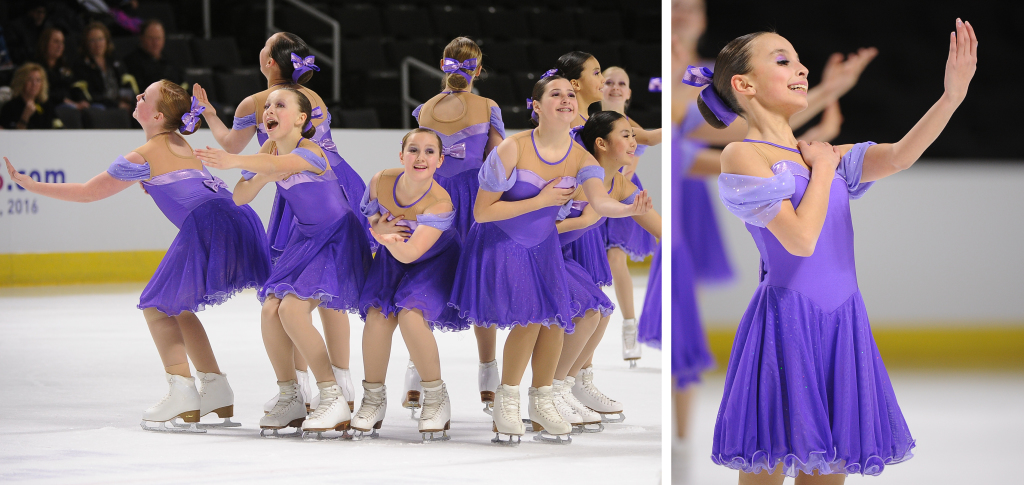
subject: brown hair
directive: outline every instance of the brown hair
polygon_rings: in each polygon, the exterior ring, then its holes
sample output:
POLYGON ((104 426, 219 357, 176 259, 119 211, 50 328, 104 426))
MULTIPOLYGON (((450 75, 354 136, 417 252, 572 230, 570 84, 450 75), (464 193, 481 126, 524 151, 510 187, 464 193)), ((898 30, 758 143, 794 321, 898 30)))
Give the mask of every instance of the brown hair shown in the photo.
POLYGON ((443 150, 443 144, 439 135, 435 131, 425 128, 415 128, 402 137, 402 150, 404 151, 408 140, 412 135, 420 133, 428 133, 432 135, 437 139, 438 145, 439 150, 443 150))
MULTIPOLYGON (((177 130, 185 124, 181 118, 186 113, 190 111, 192 97, 179 85, 165 79, 158 81, 161 96, 156 105, 157 110, 164 115, 166 119, 164 127, 167 131, 177 130)), ((186 135, 193 133, 201 127, 202 123, 201 117, 192 131, 180 132, 186 135)))
POLYGON ((300 135, 304 138, 312 138, 316 131, 316 128, 312 124, 312 108, 310 100, 299 90, 291 86, 287 86, 279 89, 279 91, 287 91, 293 93, 297 100, 299 110, 307 116, 307 123, 311 127, 308 129, 303 129, 300 135))
POLYGON ((114 46, 111 34, 108 28, 103 24, 96 21, 91 21, 86 27, 83 32, 83 37, 82 48, 84 56, 88 56, 88 37, 90 32, 94 30, 99 30, 104 34, 106 42, 106 49, 103 56, 109 56, 114 50, 114 46))
POLYGON ((21 95, 30 74, 37 71, 41 73, 42 81, 42 86, 39 94, 36 100, 37 103, 45 103, 48 98, 48 83, 46 70, 39 64, 31 62, 27 62, 17 69, 14 74, 11 83, 12 94, 16 97, 21 95))
MULTIPOLYGON (((750 46, 754 39, 764 34, 774 32, 762 31, 744 35, 729 42, 719 53, 716 59, 714 76, 712 85, 704 89, 712 89, 726 105, 730 109, 738 115, 742 116, 743 112, 731 87, 731 80, 734 75, 741 75, 749 73, 752 69, 750 61, 750 46)), ((702 99, 698 97, 698 108, 703 117, 708 124, 718 129, 724 129, 727 125, 721 122, 713 112, 707 106, 702 99)))
MULTIPOLYGON (((547 89, 547 85, 556 80, 567 80, 566 78, 558 74, 554 74, 541 79, 536 82, 531 94, 532 103, 535 103, 540 100, 547 89)), ((539 121, 534 110, 531 107, 530 114, 531 122, 535 127, 539 125, 539 121)))
MULTIPOLYGON (((473 40, 466 37, 457 37, 450 42, 445 48, 443 52, 443 57, 455 59, 460 63, 472 58, 476 58, 478 67, 482 64, 482 52, 480 48, 473 40)), ((467 80, 457 72, 449 74, 445 74, 442 89, 449 88, 459 90, 468 88, 469 84, 467 80)), ((460 67, 460 71, 464 72, 472 77, 476 69, 471 70, 467 70, 460 67)))
POLYGON ((306 58, 310 53, 308 45, 297 35, 289 32, 277 32, 277 41, 271 46, 270 57, 277 63, 280 73, 285 79, 289 79, 298 84, 306 84, 313 76, 314 70, 305 71, 297 80, 292 79, 295 69, 290 57, 293 52, 302 59, 306 58))
MULTIPOLYGON (((36 47, 36 56, 39 61, 44 63, 47 61, 48 49, 51 38, 56 33, 64 34, 62 30, 51 27, 43 30, 39 35, 36 47)), ((57 64, 61 63, 63 56, 57 59, 57 64)))

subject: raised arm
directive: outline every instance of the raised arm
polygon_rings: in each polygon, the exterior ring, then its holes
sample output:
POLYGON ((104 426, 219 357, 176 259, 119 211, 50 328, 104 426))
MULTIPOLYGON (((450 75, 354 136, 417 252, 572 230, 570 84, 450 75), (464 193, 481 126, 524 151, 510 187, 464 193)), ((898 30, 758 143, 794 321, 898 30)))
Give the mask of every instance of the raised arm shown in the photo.
POLYGON ((644 130, 641 126, 631 119, 629 119, 630 125, 636 129, 634 130, 637 143, 640 144, 651 146, 659 145, 662 141, 662 129, 660 128, 652 130, 644 130))
POLYGON ((242 177, 233 189, 233 201, 238 205, 242 205, 250 203, 255 198, 265 185, 287 178, 288 174, 283 174, 275 176, 256 174, 249 178, 242 177))
MULTIPOLYGON (((381 235, 371 229, 371 233, 380 244, 386 247, 390 254, 398 261, 407 264, 414 262, 434 246, 442 234, 443 230, 424 224, 419 224, 408 241, 398 234, 381 235)), ((446 200, 433 205, 426 210, 423 214, 440 215, 451 213, 454 209, 451 203, 446 200)))
MULTIPOLYGON (((193 84, 193 95, 199 104, 206 108, 203 113, 204 120, 217 141, 228 153, 235 154, 239 153, 245 148, 256 133, 256 125, 248 126, 237 130, 227 126, 220 120, 204 89, 198 84, 193 84)), ((252 109, 255 103, 254 98, 250 95, 238 105, 235 111, 235 118, 241 118, 253 113, 252 109)), ((257 114, 262 110, 256 109, 257 114)))
MULTIPOLYGON (((830 189, 840 158, 838 148, 825 143, 800 141, 798 144, 803 160, 811 166, 810 180, 798 208, 794 208, 789 198, 776 203, 774 216, 769 215, 759 217, 770 219, 764 226, 778 239, 785 249, 793 255, 807 257, 812 255, 821 232, 828 209, 830 189)), ((759 179, 757 183, 767 183, 776 176, 751 146, 741 143, 729 144, 724 150, 721 157, 723 173, 720 179, 720 185, 729 180, 731 175, 759 179)), ((773 187, 773 191, 780 191, 778 187, 773 187)), ((735 207, 729 207, 735 212, 735 207)))
MULTIPOLYGON (((653 204, 645 189, 639 193, 631 204, 625 204, 609 196, 600 178, 586 178, 581 185, 589 203, 588 207, 592 207, 601 216, 612 218, 621 218, 642 215, 653 208, 653 204)), ((600 167, 592 156, 588 155, 584 167, 600 167)))
MULTIPOLYGON (((8 159, 4 157, 7 170, 11 179, 24 189, 36 194, 56 199, 74 202, 91 202, 104 199, 124 190, 135 183, 134 181, 123 181, 115 178, 105 171, 97 175, 85 183, 50 183, 38 182, 26 175, 17 171, 8 159)), ((133 152, 125 157, 130 159, 132 155, 142 160, 140 155, 133 152)))
POLYGON ((477 222, 490 222, 508 219, 546 207, 563 205, 570 200, 574 190, 555 188, 560 180, 556 179, 549 182, 536 197, 515 201, 500 201, 501 194, 510 187, 500 187, 510 179, 518 156, 518 150, 514 141, 506 140, 501 143, 488 157, 481 169, 481 184, 474 207, 474 217, 477 222), (493 185, 484 182, 483 178, 494 179, 490 181, 493 185))
POLYGON ((204 165, 209 167, 223 170, 237 168, 274 177, 282 175, 308 171, 318 174, 323 173, 324 169, 318 168, 305 159, 294 152, 283 155, 274 155, 267 153, 262 153, 251 155, 241 155, 231 154, 223 150, 207 146, 205 149, 200 148, 194 150, 197 157, 201 159, 204 165))
MULTIPOLYGON (((944 85, 945 91, 939 99, 900 141, 892 144, 880 144, 869 147, 865 153, 862 178, 862 182, 875 181, 911 167, 934 141, 945 127, 954 112, 966 96, 969 84, 976 70, 977 52, 978 41, 972 26, 957 19, 955 33, 951 33, 949 41, 949 51, 945 68, 944 85)), ((851 146, 843 146, 844 152, 851 146)))
POLYGON ((643 214, 632 216, 633 220, 644 229, 658 239, 661 240, 662 223, 662 219, 659 213, 653 210, 650 210, 643 214))

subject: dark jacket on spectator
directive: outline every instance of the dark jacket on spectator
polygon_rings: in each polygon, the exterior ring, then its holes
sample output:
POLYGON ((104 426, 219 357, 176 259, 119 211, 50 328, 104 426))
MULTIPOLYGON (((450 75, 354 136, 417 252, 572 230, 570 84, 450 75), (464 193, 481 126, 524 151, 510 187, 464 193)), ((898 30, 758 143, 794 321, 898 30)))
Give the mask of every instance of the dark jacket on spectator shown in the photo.
POLYGON ((140 92, 135 78, 126 71, 122 63, 108 58, 106 76, 90 58, 87 57, 74 68, 75 80, 72 100, 77 101, 86 100, 93 104, 101 104, 109 108, 117 108, 120 100, 124 100, 134 105, 134 96, 140 92))
POLYGON ((74 72, 63 59, 59 59, 52 68, 47 68, 46 64, 43 60, 36 61, 46 69, 46 74, 49 86, 49 98, 48 103, 54 106, 58 106, 62 104, 65 98, 73 99, 72 90, 78 90, 72 87, 76 79, 74 72))
POLYGON ((181 83, 183 80, 183 74, 180 68, 171 64, 164 57, 158 60, 154 58, 148 53, 139 48, 125 56, 123 61, 127 71, 134 76, 138 83, 139 89, 143 90, 151 84, 162 79, 167 79, 176 83, 181 83))
MULTIPOLYGON (((25 100, 19 96, 12 99, 0 108, 0 125, 5 129, 18 129, 17 125, 25 108, 25 100)), ((49 129, 54 128, 55 115, 52 106, 48 103, 41 104, 37 103, 35 112, 29 119, 27 126, 28 129, 49 129)))

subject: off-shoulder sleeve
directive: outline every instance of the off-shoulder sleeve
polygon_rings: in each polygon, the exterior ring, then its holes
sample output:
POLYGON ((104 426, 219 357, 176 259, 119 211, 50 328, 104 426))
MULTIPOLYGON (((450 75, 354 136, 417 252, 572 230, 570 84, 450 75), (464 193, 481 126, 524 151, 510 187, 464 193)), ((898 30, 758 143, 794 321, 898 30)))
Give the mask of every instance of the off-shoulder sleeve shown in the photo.
POLYGON ((248 127, 257 125, 256 114, 252 113, 243 117, 234 117, 233 121, 232 130, 240 130, 248 127))
POLYGON ((360 204, 360 210, 363 215, 367 217, 373 216, 375 214, 379 213, 380 208, 379 199, 369 200, 370 194, 370 186, 368 185, 365 189, 360 204))
POLYGON ((492 106, 490 109, 490 124, 500 135, 502 139, 506 138, 505 127, 503 122, 501 110, 498 106, 492 106))
POLYGON ((865 142, 856 144, 842 157, 838 166, 837 171, 847 183, 849 195, 851 199, 859 199, 872 186, 874 182, 861 183, 863 168, 864 158, 867 148, 876 144, 873 142, 865 142))
POLYGON ((621 203, 626 204, 633 204, 637 195, 641 192, 642 189, 637 188, 637 189, 625 198, 620 201, 621 203))
POLYGON ((291 153, 299 156, 316 168, 321 172, 327 169, 328 163, 326 158, 313 152, 311 149, 301 148, 295 148, 291 153))
POLYGON ((642 156, 646 150, 646 148, 649 146, 641 144, 638 144, 634 152, 635 157, 636 156, 642 156))
POLYGON ((478 173, 478 179, 481 189, 491 192, 503 192, 509 190, 515 183, 517 179, 517 172, 514 168, 511 174, 507 179, 505 176, 505 168, 496 148, 491 151, 478 173))
POLYGON ((787 170, 771 178, 722 173, 719 177, 719 187, 720 197, 727 209, 746 223, 759 227, 764 227, 776 217, 781 209, 782 200, 790 199, 795 192, 795 181, 793 173, 787 170))
POLYGON ((242 176, 244 180, 248 181, 252 179, 257 173, 246 170, 242 169, 244 170, 241 170, 241 176, 242 176))
POLYGON ((604 180, 604 170, 602 167, 595 165, 589 165, 581 168, 576 174, 577 183, 582 184, 587 180, 592 178, 596 178, 602 181, 604 180))
POLYGON ((421 104, 415 108, 412 112, 412 116, 416 119, 418 120, 419 115, 423 106, 423 104, 421 104))
POLYGON ((148 163, 138 164, 128 161, 124 156, 120 156, 108 167, 107 172, 116 179, 123 181, 135 181, 148 180, 150 177, 150 167, 148 163))
POLYGON ((420 225, 424 225, 438 229, 442 231, 449 229, 452 225, 455 217, 455 210, 437 214, 420 214, 416 216, 417 223, 420 225))

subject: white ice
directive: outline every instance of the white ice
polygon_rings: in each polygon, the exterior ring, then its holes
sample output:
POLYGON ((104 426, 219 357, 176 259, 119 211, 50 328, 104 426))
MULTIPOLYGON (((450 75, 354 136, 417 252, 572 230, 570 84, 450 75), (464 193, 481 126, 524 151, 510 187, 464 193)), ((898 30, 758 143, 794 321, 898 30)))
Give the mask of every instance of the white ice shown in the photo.
MULTIPOLYGON (((941 485, 1022 483, 1018 466, 1013 465, 1024 453, 1024 374, 1013 371, 967 371, 961 372, 893 370, 890 375, 897 399, 916 444, 913 458, 905 462, 889 466, 878 476, 850 475, 846 484, 880 485, 915 484, 941 485)), ((714 464, 710 459, 715 421, 724 388, 724 373, 709 375, 698 389, 691 424, 692 436, 687 451, 674 450, 672 483, 692 485, 735 485, 739 472, 714 464)), ((793 484, 793 479, 787 479, 785 484, 793 484)))
MULTIPOLYGON (((257 428, 263 405, 278 390, 260 336, 260 309, 253 291, 244 292, 224 304, 198 313, 208 332, 222 370, 227 374, 235 393, 235 419, 244 426, 194 435, 148 432, 139 428, 142 411, 161 399, 167 390, 162 367, 137 302, 142 285, 104 285, 97 286, 0 289, 0 482, 78 483, 314 483, 325 478, 333 483, 524 483, 656 483, 661 475, 661 352, 645 347, 638 368, 630 370, 621 357, 621 316, 616 312, 595 358, 595 385, 625 406, 626 422, 608 425, 603 433, 577 435, 570 446, 531 442, 529 432, 517 449, 491 444, 491 418, 482 412, 477 386, 477 352, 472 331, 436 334, 442 359, 442 372, 453 402, 450 442, 422 444, 414 422, 400 403, 408 352, 396 331, 388 376, 389 407, 379 440, 307 442, 297 438, 261 439, 257 428)), ((360 348, 362 322, 353 316, 351 369, 357 388, 363 375, 360 348)), ((637 277, 635 294, 638 309, 643 301, 646 279, 637 277)), ((523 381, 523 412, 530 375, 528 369, 523 381)), ((506 332, 499 332, 498 353, 499 358, 506 332)))

